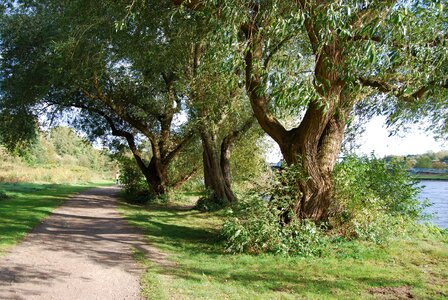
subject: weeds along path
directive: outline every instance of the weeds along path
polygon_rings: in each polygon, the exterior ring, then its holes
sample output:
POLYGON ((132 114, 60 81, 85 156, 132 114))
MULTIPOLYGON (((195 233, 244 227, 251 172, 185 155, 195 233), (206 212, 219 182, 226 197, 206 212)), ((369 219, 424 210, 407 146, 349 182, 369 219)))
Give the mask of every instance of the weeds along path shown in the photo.
POLYGON ((133 258, 134 249, 147 253, 150 259, 159 259, 153 256, 163 255, 147 246, 138 230, 128 225, 118 212, 115 203, 115 195, 119 189, 112 187, 93 189, 79 194, 69 199, 42 223, 33 230, 21 243, 0 259, 0 299, 141 299, 139 277, 143 271, 133 258))

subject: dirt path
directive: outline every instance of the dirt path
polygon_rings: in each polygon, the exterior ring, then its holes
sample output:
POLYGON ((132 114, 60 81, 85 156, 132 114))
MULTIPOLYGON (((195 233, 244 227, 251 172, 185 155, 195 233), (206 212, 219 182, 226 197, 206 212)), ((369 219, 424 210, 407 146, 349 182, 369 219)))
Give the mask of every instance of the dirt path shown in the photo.
POLYGON ((39 226, 21 243, 0 259, 0 299, 141 299, 139 277, 142 271, 132 257, 132 249, 136 248, 150 253, 137 230, 127 225, 116 210, 114 194, 119 190, 113 187, 93 189, 77 195, 67 201, 39 226))

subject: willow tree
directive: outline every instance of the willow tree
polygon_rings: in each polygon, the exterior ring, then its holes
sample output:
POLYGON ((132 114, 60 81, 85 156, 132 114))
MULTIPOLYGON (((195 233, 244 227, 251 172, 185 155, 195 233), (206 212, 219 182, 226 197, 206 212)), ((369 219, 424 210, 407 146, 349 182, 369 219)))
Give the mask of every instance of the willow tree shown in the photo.
POLYGON ((182 39, 174 39, 178 30, 186 27, 182 19, 169 19, 172 12, 172 3, 162 1, 129 17, 130 10, 127 1, 72 1, 68 2, 54 1, 1 1, 4 13, 1 19, 0 31, 1 49, 1 97, 2 113, 10 124, 24 122, 23 115, 28 116, 26 129, 31 131, 38 114, 48 111, 49 106, 58 112, 74 108, 80 110, 75 121, 94 136, 110 134, 125 139, 148 184, 156 194, 163 194, 169 184, 168 166, 194 136, 187 123, 176 123, 176 118, 189 107, 183 99, 183 87, 176 72, 184 66, 186 58, 175 50, 185 48, 182 39), (151 143, 152 156, 145 159, 137 147, 141 139, 146 139, 151 143))
POLYGON ((373 113, 383 113, 389 116, 391 122, 429 117, 432 125, 443 131, 448 132, 447 93, 448 78, 447 11, 443 1, 350 1, 312 1, 306 0, 284 1, 269 0, 263 1, 193 1, 172 1, 185 8, 210 17, 210 26, 219 35, 229 37, 229 54, 236 48, 240 50, 240 56, 232 56, 244 76, 246 92, 255 116, 263 130, 278 143, 286 163, 299 165, 303 172, 297 180, 292 208, 298 217, 320 221, 328 218, 331 204, 334 200, 332 173, 339 154, 347 124, 353 116, 356 108, 373 113), (298 125, 288 129, 277 116, 279 106, 297 113, 298 125))
POLYGON ((232 189, 231 170, 231 155, 232 149, 236 142, 246 134, 253 124, 254 118, 242 100, 245 96, 240 87, 234 84, 229 83, 228 78, 222 77, 220 73, 221 68, 214 68, 215 63, 210 62, 201 67, 200 66, 192 87, 193 93, 193 101, 199 122, 198 131, 201 138, 203 153, 204 181, 206 188, 212 192, 212 196, 215 200, 224 204, 235 201, 236 198, 232 189), (221 84, 224 82, 228 84, 221 84))

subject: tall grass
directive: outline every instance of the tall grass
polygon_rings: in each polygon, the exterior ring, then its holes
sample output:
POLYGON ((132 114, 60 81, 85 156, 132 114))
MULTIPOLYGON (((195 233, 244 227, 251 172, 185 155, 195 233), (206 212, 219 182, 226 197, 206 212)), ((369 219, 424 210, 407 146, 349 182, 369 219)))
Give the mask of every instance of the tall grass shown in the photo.
POLYGON ((112 181, 114 176, 113 172, 109 170, 105 171, 97 170, 83 166, 76 165, 76 161, 71 164, 60 164, 30 165, 22 160, 21 158, 8 154, 4 149, 0 148, 0 182, 7 182, 12 183, 23 182, 46 183, 77 183, 96 182, 108 180, 112 181))

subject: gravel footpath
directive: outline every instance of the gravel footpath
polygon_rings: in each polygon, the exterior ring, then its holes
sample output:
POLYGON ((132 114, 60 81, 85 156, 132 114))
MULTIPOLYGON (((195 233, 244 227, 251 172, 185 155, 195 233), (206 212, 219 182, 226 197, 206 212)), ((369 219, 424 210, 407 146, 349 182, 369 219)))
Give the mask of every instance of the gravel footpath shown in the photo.
POLYGON ((24 240, 0 259, 0 299, 137 299, 141 299, 139 278, 143 270, 132 258, 133 247, 152 255, 162 255, 145 244, 137 229, 130 227, 117 211, 114 195, 119 191, 114 187, 93 189, 79 194, 69 199, 42 223, 35 228, 24 240))

